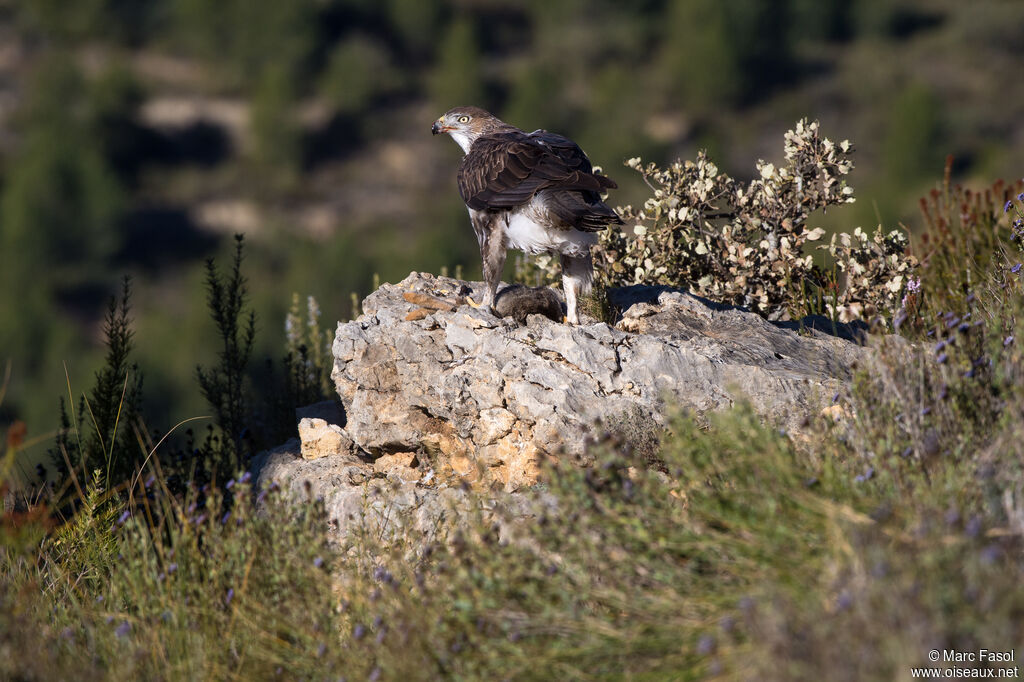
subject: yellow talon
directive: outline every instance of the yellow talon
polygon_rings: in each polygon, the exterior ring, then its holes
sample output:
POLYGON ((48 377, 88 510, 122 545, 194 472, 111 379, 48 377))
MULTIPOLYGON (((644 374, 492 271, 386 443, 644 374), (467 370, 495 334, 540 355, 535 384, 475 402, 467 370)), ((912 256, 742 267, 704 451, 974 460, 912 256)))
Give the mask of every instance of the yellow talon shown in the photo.
POLYGON ((482 304, 479 304, 473 301, 471 297, 467 295, 466 300, 467 304, 474 308, 480 308, 482 304))

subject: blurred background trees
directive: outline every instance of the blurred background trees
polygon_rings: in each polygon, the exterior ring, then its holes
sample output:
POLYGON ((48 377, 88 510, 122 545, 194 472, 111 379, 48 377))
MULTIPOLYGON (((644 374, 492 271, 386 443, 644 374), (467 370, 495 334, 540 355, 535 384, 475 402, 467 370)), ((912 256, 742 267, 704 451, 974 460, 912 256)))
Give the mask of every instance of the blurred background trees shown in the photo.
POLYGON ((210 363, 212 331, 204 311, 203 260, 230 253, 232 233, 246 232, 251 301, 257 314, 257 358, 279 356, 284 340, 283 321, 294 291, 316 296, 328 321, 351 315, 350 293, 367 294, 375 274, 393 282, 413 269, 435 271, 464 264, 467 277, 479 276, 476 248, 453 182, 458 149, 428 134, 429 123, 453 105, 477 103, 528 130, 543 127, 570 135, 622 186, 610 201, 625 205, 646 196, 637 175, 620 164, 632 155, 662 163, 707 148, 721 168, 741 178, 760 156, 775 161, 778 137, 800 117, 819 118, 825 131, 857 142, 857 168, 850 177, 860 201, 819 218, 824 228, 916 224, 916 196, 940 177, 942 158, 952 152, 961 180, 1017 177, 1024 148, 1024 93, 1015 87, 1024 40, 1024 5, 996 0, 745 0, 535 1, 483 0, 222 0, 3 0, 0 14, 0 362, 11 361, 13 378, 0 420, 25 419, 36 435, 57 426, 56 397, 65 392, 64 361, 73 385, 86 385, 100 359, 104 303, 125 273, 134 279, 135 349, 146 378, 147 412, 168 424, 203 411, 193 367, 210 363))

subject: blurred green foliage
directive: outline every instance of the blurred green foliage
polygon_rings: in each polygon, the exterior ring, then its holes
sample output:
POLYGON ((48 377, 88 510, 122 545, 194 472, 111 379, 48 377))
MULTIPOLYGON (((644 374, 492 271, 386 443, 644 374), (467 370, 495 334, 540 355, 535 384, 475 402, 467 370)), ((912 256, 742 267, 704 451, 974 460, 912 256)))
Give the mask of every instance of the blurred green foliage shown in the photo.
POLYGON ((431 75, 430 84, 431 96, 436 108, 440 111, 456 106, 455 102, 483 102, 483 80, 481 71, 478 41, 478 32, 470 18, 460 17, 452 23, 444 35, 438 48, 436 68, 431 75))

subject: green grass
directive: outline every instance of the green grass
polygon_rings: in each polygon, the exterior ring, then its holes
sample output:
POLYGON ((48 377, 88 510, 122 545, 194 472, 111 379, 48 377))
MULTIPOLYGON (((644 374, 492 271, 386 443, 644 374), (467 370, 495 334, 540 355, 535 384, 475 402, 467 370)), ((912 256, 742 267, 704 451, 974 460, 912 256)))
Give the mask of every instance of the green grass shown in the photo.
POLYGON ((93 485, 73 520, 48 530, 40 520, 7 514, 0 572, 1 676, 28 679, 273 679, 372 679, 551 679, 697 679, 718 670, 729 678, 810 679, 895 679, 933 648, 1011 648, 1023 635, 1019 525, 1002 495, 1022 488, 1018 460, 1008 430, 972 455, 950 456, 922 466, 882 464, 900 455, 876 450, 874 475, 861 481, 866 461, 821 424, 824 449, 807 453, 742 408, 714 417, 706 432, 684 416, 676 419, 660 453, 670 475, 648 470, 614 440, 597 444, 595 468, 553 467, 532 495, 539 515, 525 523, 482 513, 432 544, 411 536, 385 543, 370 525, 341 548, 328 544, 323 513, 316 503, 289 505, 271 490, 257 513, 247 483, 233 483, 229 507, 219 491, 191 492, 178 502, 154 481, 149 497, 140 485, 130 517, 93 485), (978 474, 983 460, 992 471, 978 474))

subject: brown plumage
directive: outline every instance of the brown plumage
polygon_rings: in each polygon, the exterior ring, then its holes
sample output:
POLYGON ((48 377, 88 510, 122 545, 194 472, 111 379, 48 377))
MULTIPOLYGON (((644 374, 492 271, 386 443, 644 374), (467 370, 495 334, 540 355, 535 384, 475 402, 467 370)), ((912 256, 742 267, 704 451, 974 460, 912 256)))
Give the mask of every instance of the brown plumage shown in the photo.
POLYGON ((492 306, 508 248, 516 248, 531 254, 550 252, 560 255, 568 321, 578 323, 577 296, 589 290, 593 279, 590 246, 597 242, 595 232, 622 222, 617 213, 601 200, 601 192, 618 187, 609 177, 594 173, 590 162, 578 145, 565 137, 542 130, 527 133, 504 122, 478 107, 461 107, 450 110, 433 124, 432 133, 449 133, 465 152, 458 174, 459 191, 469 210, 472 224, 480 247, 486 286, 483 305, 492 306))

